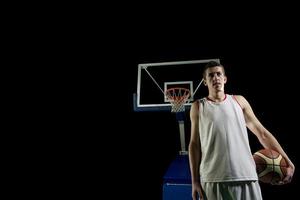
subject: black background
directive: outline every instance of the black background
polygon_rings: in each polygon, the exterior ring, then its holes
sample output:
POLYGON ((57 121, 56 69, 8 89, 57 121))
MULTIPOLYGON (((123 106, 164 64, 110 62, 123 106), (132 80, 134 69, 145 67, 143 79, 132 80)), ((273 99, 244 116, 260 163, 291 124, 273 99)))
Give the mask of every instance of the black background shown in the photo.
MULTIPOLYGON (((158 62, 220 58, 223 65, 227 68, 228 82, 226 86, 226 93, 239 94, 247 98, 258 118, 268 130, 273 133, 296 166, 296 170, 293 183, 282 186, 261 185, 265 199, 286 199, 297 194, 296 190, 299 178, 297 168, 299 164, 298 152, 299 94, 299 47, 298 6, 270 3, 266 5, 258 4, 210 5, 152 2, 132 3, 126 2, 112 2, 112 5, 86 5, 78 4, 35 6, 34 11, 23 9, 24 13, 15 16, 17 21, 10 23, 13 28, 8 30, 12 38, 5 38, 10 46, 5 51, 12 54, 9 64, 13 78, 4 82, 16 86, 10 92, 14 94, 12 106, 8 106, 10 115, 4 117, 10 121, 9 130, 20 129, 10 134, 13 144, 4 150, 17 153, 10 157, 12 173, 7 173, 13 186, 20 186, 10 194, 26 196, 74 197, 84 199, 93 199, 96 195, 100 199, 161 199, 163 175, 180 150, 178 125, 174 115, 167 112, 141 112, 137 113, 133 111, 133 95, 136 91, 137 69, 139 63, 158 62), (16 117, 19 121, 9 120, 16 117)), ((254 136, 250 134, 251 147, 254 152, 261 148, 254 136)), ((189 121, 186 125, 188 138, 189 121)))

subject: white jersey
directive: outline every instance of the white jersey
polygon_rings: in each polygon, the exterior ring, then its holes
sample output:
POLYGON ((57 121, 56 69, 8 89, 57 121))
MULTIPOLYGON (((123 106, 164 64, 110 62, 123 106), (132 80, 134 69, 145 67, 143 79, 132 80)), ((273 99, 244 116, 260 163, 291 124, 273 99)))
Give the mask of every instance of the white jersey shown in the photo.
POLYGON ((199 131, 201 143, 202 159, 201 158, 200 171, 201 181, 206 182, 218 182, 235 181, 254 180, 258 180, 255 164, 252 155, 249 144, 246 124, 242 110, 235 98, 231 95, 226 95, 224 100, 221 102, 214 102, 206 98, 200 99, 199 102, 199 131))

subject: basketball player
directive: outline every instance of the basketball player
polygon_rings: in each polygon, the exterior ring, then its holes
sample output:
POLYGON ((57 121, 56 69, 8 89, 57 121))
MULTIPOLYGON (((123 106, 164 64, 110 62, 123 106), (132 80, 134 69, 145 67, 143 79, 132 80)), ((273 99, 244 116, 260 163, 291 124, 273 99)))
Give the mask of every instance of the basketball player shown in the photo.
POLYGON ((235 95, 229 95, 224 92, 224 86, 227 81, 224 68, 221 64, 213 61, 206 65, 203 73, 204 85, 208 87, 208 97, 198 100, 193 103, 190 111, 191 127, 191 136, 189 146, 189 158, 192 182, 192 194, 193 200, 197 200, 197 194, 201 199, 216 200, 260 200, 262 197, 255 165, 250 148, 247 133, 247 127, 255 134, 264 148, 272 149, 280 153, 286 160, 288 164, 287 173, 284 180, 275 184, 283 184, 291 182, 295 167, 273 135, 259 122, 247 100, 243 96, 235 95))

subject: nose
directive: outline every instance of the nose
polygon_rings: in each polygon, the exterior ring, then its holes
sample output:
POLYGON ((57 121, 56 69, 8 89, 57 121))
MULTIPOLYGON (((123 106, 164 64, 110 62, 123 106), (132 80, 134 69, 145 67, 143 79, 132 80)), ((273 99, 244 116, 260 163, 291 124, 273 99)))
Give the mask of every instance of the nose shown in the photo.
POLYGON ((218 80, 219 77, 217 73, 214 73, 213 78, 213 80, 218 80))

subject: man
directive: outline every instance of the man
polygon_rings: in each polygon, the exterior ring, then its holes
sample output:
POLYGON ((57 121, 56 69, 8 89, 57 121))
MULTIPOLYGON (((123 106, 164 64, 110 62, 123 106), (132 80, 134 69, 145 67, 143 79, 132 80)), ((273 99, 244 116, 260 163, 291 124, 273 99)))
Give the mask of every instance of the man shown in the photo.
POLYGON ((250 147, 247 132, 247 128, 256 135, 263 147, 267 149, 272 149, 280 153, 286 160, 288 164, 287 173, 284 180, 273 184, 284 184, 290 182, 294 173, 295 167, 276 139, 259 121, 256 117, 249 103, 243 96, 237 95, 229 95, 224 92, 224 86, 227 81, 224 67, 219 63, 212 61, 206 65, 203 73, 204 85, 208 87, 208 97, 196 101, 192 104, 190 112, 191 126, 191 136, 189 146, 189 158, 192 182, 192 194, 193 200, 197 200, 197 194, 201 199, 216 200, 241 200, 239 199, 260 200, 262 197, 255 166, 250 147))

